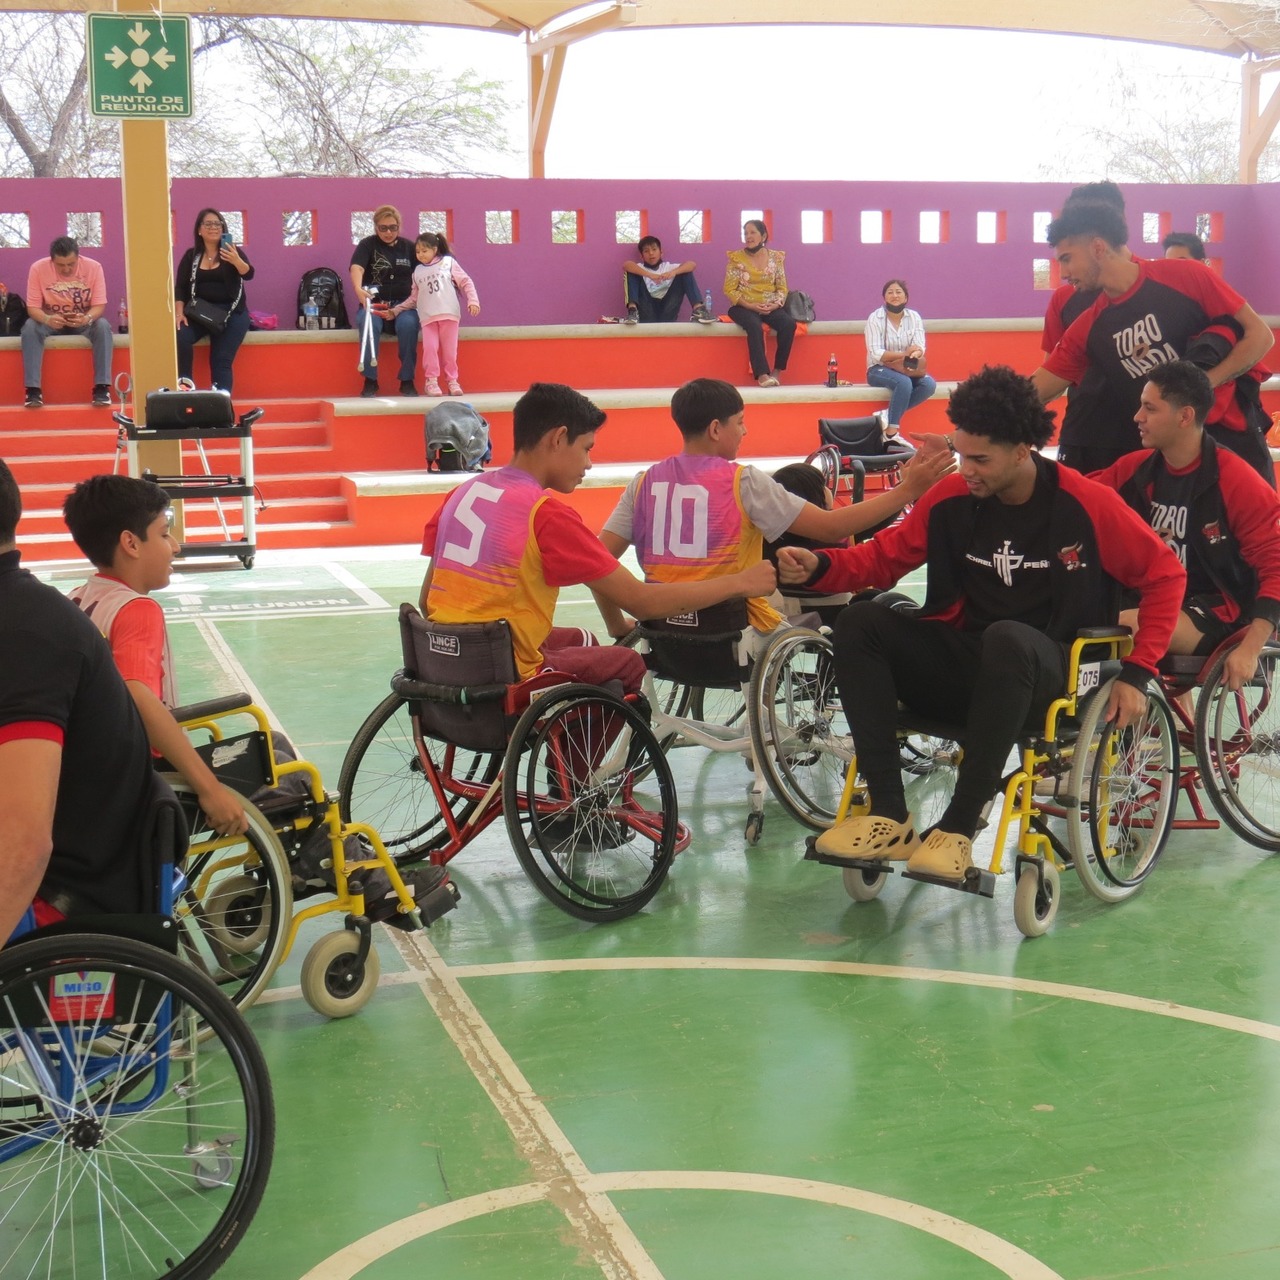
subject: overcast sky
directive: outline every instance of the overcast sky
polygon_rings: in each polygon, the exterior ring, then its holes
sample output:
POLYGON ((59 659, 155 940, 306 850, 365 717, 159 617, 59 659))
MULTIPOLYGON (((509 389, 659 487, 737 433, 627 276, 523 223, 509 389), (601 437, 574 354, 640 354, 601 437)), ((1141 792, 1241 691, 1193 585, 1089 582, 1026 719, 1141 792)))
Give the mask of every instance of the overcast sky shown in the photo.
MULTIPOLYGON (((1225 117, 1238 112, 1239 64, 1230 58, 1116 41, 1012 33, 857 27, 730 28, 665 31, 628 30, 571 46, 547 150, 548 177, 735 178, 910 180, 1082 180, 1105 176, 1087 132, 1112 120, 1119 80, 1139 85, 1139 99, 1150 113, 1186 111, 1188 99, 1206 91, 1225 117)), ((517 107, 509 130, 520 155, 479 161, 486 169, 514 176, 525 174, 525 61, 521 41, 504 36, 437 29, 429 33, 431 63, 507 80, 517 107)))

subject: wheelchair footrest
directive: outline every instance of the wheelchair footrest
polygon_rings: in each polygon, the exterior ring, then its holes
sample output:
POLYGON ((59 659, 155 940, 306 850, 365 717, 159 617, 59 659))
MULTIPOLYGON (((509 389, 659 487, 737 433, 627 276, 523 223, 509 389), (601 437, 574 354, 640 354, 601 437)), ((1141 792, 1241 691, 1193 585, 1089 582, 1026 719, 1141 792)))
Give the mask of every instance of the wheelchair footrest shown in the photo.
POLYGON ((885 859, 853 858, 836 857, 819 852, 816 848, 816 836, 806 837, 804 859, 830 866, 867 872, 892 874, 894 870, 894 863, 885 859))
POLYGON ((989 898, 994 896, 996 884, 996 875, 989 870, 970 866, 965 872, 963 877, 959 880, 906 870, 902 873, 904 878, 989 898))

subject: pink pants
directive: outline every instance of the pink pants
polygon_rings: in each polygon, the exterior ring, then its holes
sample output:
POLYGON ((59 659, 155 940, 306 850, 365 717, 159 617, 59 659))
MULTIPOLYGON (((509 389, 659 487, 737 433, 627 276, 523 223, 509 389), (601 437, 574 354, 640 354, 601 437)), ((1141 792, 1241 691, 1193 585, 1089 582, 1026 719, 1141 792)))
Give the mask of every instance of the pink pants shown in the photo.
POLYGON ((422 324, 422 361, 424 376, 429 379, 439 379, 442 365, 446 381, 458 381, 457 351, 458 345, 459 320, 451 317, 439 317, 422 324))

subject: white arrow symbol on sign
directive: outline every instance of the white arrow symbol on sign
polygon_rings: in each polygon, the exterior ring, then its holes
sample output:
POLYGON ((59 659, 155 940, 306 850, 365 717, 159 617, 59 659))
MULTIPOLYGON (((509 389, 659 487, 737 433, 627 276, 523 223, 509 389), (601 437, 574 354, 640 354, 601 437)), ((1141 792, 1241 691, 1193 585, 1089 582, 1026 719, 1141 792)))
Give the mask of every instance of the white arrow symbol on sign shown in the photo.
POLYGON ((134 27, 129 30, 128 34, 135 44, 140 45, 146 41, 150 34, 148 29, 142 26, 140 22, 136 22, 134 27))
POLYGON ((153 54, 151 60, 158 65, 163 70, 176 61, 174 55, 170 54, 166 48, 162 46, 160 50, 153 54))
POLYGON ((129 59, 127 55, 117 47, 113 46, 112 50, 108 53, 104 54, 104 59, 112 63, 117 70, 129 59))
POLYGON ((154 82, 140 69, 129 81, 135 88, 139 94, 145 93, 146 89, 154 82))

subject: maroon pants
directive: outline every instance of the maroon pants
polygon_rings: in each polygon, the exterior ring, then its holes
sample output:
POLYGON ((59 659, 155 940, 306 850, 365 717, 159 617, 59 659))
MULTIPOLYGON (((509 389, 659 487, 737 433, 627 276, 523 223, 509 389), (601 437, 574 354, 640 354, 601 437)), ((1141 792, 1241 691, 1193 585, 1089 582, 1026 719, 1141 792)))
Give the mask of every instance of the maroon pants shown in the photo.
POLYGON ((543 644, 544 667, 563 672, 584 683, 602 686, 613 680, 620 681, 626 694, 640 691, 645 672, 644 660, 635 650, 616 645, 600 645, 590 632, 577 628, 552 628, 543 644))

